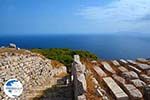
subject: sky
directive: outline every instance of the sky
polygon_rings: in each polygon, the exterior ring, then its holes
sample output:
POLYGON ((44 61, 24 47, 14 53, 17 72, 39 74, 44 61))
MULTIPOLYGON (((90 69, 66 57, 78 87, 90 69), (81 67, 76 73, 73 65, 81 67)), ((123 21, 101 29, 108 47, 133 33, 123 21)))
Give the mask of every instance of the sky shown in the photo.
POLYGON ((141 34, 150 34, 150 0, 0 0, 0 35, 10 35, 15 34, 19 35, 26 34, 108 34, 106 33, 118 34, 127 33, 136 34, 140 33, 141 34))

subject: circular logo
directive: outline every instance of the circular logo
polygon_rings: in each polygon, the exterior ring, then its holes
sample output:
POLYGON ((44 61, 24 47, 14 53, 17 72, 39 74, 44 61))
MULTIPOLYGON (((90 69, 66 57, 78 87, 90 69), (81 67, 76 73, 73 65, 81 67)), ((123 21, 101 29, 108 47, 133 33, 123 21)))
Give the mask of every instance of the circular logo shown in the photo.
POLYGON ((4 91, 6 95, 7 95, 11 98, 16 98, 21 95, 23 90, 23 86, 20 81, 19 81, 16 79, 9 79, 4 85, 4 91))

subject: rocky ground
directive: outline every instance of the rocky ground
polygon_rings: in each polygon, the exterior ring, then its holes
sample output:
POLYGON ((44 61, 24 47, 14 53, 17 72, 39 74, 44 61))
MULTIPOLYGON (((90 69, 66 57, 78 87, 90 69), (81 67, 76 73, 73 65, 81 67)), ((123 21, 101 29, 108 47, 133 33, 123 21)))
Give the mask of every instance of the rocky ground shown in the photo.
POLYGON ((88 87, 86 95, 87 95, 87 100, 113 100, 117 99, 120 100, 143 100, 145 97, 145 100, 149 100, 150 98, 150 93, 146 92, 144 91, 145 87, 149 87, 150 90, 150 60, 142 59, 144 58, 140 58, 135 61, 131 60, 126 60, 120 59, 122 60, 104 61, 94 61, 90 62, 84 61, 85 66, 86 64, 87 70, 87 81, 88 87))
MULTIPOLYGON (((7 51, 6 52, 6 47, 4 51, 4 49, 0 49, 0 90, 0 100, 11 100, 8 96, 7 97, 3 91, 3 86, 5 82, 9 79, 16 78, 23 84, 23 91, 22 95, 17 99, 20 100, 27 100, 34 99, 34 98, 42 96, 46 90, 47 90, 53 86, 57 85, 59 80, 66 76, 67 75, 67 71, 66 67, 61 64, 60 65, 55 63, 54 65, 53 62, 53 61, 46 58, 38 54, 32 53, 30 51, 24 50, 7 49, 7 51)), ((47 100, 55 100, 51 98, 47 100)), ((52 96, 55 97, 57 97, 57 95, 52 96)))
POLYGON ((27 50, 20 49, 18 50, 10 48, 1 48, 0 51, 0 100, 11 100, 3 91, 3 86, 5 82, 9 79, 16 78, 21 81, 24 89, 22 95, 17 100, 74 100, 75 98, 79 100, 137 100, 150 100, 150 98, 146 98, 149 94, 144 91, 145 87, 150 86, 150 60, 141 58, 135 61, 131 60, 124 60, 124 59, 108 61, 104 60, 96 61, 80 60, 80 57, 77 55, 75 55, 74 61, 72 64, 72 70, 71 75, 67 74, 67 70, 64 65, 56 61, 50 60, 41 55, 31 52, 27 50), (71 81, 68 80, 71 79, 71 81))

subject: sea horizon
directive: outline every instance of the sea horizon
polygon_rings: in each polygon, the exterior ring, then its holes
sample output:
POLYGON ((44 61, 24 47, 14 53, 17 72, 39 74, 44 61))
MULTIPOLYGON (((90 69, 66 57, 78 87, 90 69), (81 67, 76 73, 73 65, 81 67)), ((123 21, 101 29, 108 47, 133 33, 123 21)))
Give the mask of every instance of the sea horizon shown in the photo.
POLYGON ((75 50, 85 50, 95 54, 100 58, 103 59, 109 59, 107 60, 114 59, 127 59, 146 58, 150 58, 150 52, 149 54, 150 49, 150 45, 149 47, 150 42, 150 38, 149 36, 145 36, 143 35, 142 37, 138 36, 123 34, 118 34, 114 35, 110 34, 106 34, 96 35, 98 34, 91 35, 93 34, 88 35, 82 34, 83 35, 76 34, 78 35, 73 34, 69 35, 65 34, 66 35, 60 34, 53 35, 55 34, 51 35, 22 35, 10 36, 12 35, 6 36, 1 36, 0 39, 0 46, 6 46, 10 43, 15 43, 18 47, 26 49, 37 48, 67 48, 75 50))

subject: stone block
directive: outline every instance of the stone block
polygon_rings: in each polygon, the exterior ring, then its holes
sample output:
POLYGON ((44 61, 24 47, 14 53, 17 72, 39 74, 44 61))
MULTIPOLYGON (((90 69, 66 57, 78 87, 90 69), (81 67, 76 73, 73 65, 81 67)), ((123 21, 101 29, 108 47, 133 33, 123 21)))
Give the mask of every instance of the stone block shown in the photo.
POLYGON ((112 69, 112 67, 106 62, 101 62, 101 63, 105 69, 106 70, 111 73, 114 74, 116 73, 116 71, 112 69))
POLYGON ((107 78, 103 78, 103 79, 105 83, 109 88, 114 95, 117 100, 128 100, 128 95, 118 86, 120 85, 116 85, 118 84, 110 77, 105 77, 107 78))

